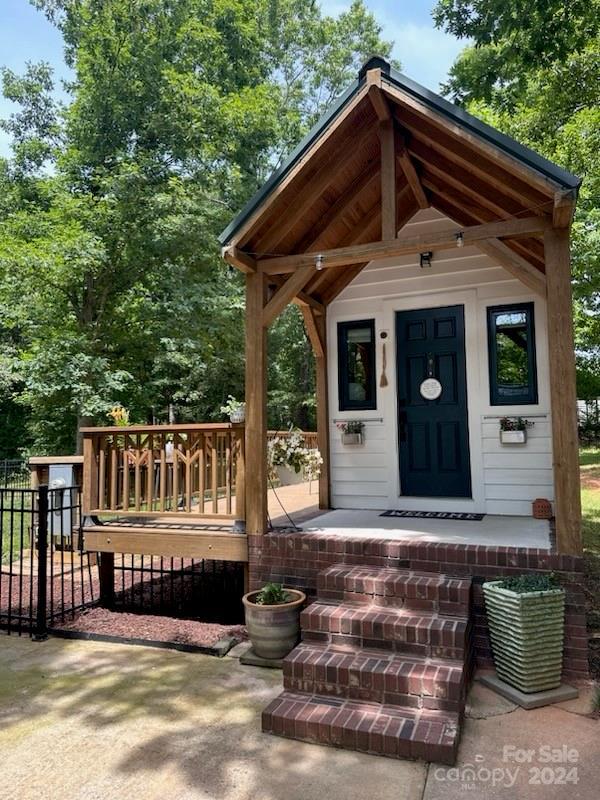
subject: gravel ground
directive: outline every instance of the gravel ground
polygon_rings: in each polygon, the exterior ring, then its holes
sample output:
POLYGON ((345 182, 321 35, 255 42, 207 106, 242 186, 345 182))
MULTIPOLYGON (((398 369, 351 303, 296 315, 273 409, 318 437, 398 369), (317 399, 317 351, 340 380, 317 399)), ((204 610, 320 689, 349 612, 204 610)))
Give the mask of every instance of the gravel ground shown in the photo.
POLYGON ((102 634, 132 639, 139 639, 209 646, 213 645, 222 638, 232 636, 240 640, 247 639, 246 628, 242 625, 226 625, 154 615, 135 614, 124 612, 116 612, 100 608, 94 608, 79 615, 73 620, 60 625, 60 629, 102 634))

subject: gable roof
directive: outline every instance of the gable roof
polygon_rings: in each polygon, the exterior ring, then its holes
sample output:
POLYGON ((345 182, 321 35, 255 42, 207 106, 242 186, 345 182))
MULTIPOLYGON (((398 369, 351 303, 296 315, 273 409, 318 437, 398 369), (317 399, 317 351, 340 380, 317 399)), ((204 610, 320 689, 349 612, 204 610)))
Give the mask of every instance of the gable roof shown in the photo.
POLYGON ((576 193, 581 183, 581 179, 558 166, 531 149, 523 145, 407 77, 393 68, 383 59, 374 57, 363 65, 356 80, 351 83, 343 94, 338 98, 294 149, 285 161, 269 178, 218 237, 221 244, 225 245, 230 242, 254 214, 314 146, 325 136, 342 113, 352 102, 366 83, 368 70, 380 68, 384 81, 382 88, 398 89, 407 96, 411 97, 440 117, 448 120, 466 133, 487 144, 514 160, 533 173, 555 184, 555 189, 576 193))

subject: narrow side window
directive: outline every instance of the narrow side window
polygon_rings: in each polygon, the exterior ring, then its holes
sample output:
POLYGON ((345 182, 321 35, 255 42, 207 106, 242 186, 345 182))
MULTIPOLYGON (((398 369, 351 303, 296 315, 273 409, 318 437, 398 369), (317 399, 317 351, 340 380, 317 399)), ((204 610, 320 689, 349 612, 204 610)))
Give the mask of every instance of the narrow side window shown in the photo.
POLYGON ((338 323, 338 372, 339 394, 339 410, 376 409, 375 327, 374 320, 364 320, 338 323))
POLYGON ((490 405, 537 404, 538 396, 533 303, 526 303, 497 306, 488 308, 488 341, 490 384, 490 405))

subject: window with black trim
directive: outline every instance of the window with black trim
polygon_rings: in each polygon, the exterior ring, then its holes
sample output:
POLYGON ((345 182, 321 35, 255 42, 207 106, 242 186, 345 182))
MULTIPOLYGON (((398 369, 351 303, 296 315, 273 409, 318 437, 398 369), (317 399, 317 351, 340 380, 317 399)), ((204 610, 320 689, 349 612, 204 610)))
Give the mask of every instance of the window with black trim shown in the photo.
POLYGON ((375 322, 371 320, 344 322, 338 323, 338 370, 339 392, 339 410, 376 409, 375 322))
POLYGON ((490 387, 490 405, 500 405, 537 404, 538 396, 533 303, 521 303, 491 307, 487 308, 490 387))

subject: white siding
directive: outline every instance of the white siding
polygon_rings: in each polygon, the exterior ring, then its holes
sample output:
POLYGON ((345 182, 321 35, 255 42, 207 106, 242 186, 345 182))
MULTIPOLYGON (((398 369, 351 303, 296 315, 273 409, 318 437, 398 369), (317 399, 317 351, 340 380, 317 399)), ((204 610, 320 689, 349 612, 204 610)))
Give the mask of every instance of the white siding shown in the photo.
MULTIPOLYGON (((531 513, 531 501, 537 497, 553 498, 553 487, 545 303, 489 258, 472 247, 434 252, 431 270, 420 270, 417 255, 371 262, 331 305, 329 311, 330 409, 332 506, 342 508, 396 508, 442 510, 476 510, 509 515, 531 513), (402 497, 399 482, 396 407, 395 344, 394 335, 396 310, 464 304, 467 362, 468 405, 473 495, 472 500, 402 497), (539 404, 535 405, 491 407, 489 403, 486 308, 491 305, 533 300, 535 309, 539 404), (374 317, 376 326, 378 385, 382 363, 381 331, 387 331, 387 388, 377 388, 377 410, 358 412, 339 412, 337 383, 337 343, 336 326, 339 321, 374 317), (498 434, 499 418, 506 415, 521 415, 536 421, 524 446, 501 446, 498 434), (344 419, 363 419, 366 424, 363 446, 343 446, 335 423, 344 419)), ((402 237, 447 229, 452 223, 433 209, 419 212, 402 232, 402 237)))

